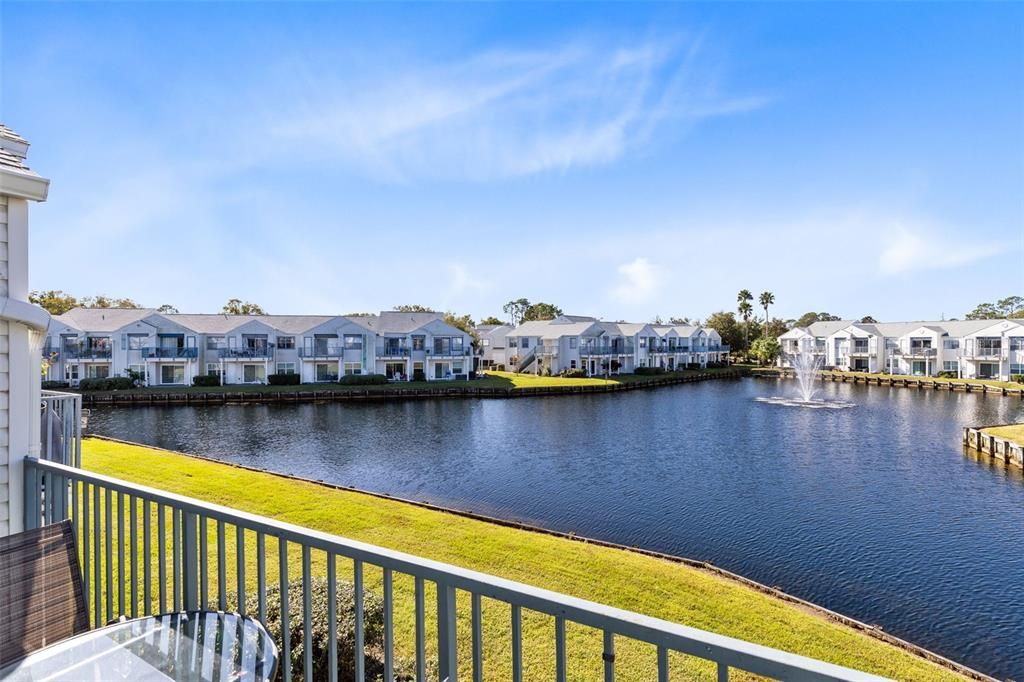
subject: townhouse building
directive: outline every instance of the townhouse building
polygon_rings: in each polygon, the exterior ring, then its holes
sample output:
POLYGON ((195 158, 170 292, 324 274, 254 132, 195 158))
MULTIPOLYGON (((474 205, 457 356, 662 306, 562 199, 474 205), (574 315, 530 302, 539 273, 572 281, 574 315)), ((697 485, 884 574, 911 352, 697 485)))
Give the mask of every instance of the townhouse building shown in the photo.
POLYGON ((823 366, 845 370, 926 376, 948 373, 960 378, 1009 380, 1012 376, 1024 375, 1024 320, 992 320, 922 321, 882 323, 862 323, 853 321, 819 322, 804 328, 796 328, 779 337, 783 353, 779 360, 780 366, 789 366, 787 355, 808 348, 822 357, 823 366))
POLYGON ((551 320, 526 322, 507 333, 507 351, 509 368, 515 371, 557 374, 578 369, 595 376, 635 372, 639 368, 660 368, 670 370, 686 367, 700 367, 727 361, 729 347, 723 346, 716 330, 690 326, 657 325, 641 323, 605 322, 592 317, 563 315, 551 320))
POLYGON ((270 374, 297 374, 301 383, 333 382, 345 375, 386 374, 390 380, 440 380, 466 378, 472 369, 472 336, 444 322, 441 314, 384 312, 368 316, 166 314, 150 309, 100 309, 76 308, 52 319, 42 349, 45 378, 77 385, 82 379, 132 375, 148 386, 191 385, 197 375, 217 376, 225 384, 264 384, 270 374))
POLYGON ((479 337, 479 348, 480 364, 482 368, 505 368, 507 364, 507 337, 514 327, 506 324, 498 325, 477 325, 476 330, 479 337))

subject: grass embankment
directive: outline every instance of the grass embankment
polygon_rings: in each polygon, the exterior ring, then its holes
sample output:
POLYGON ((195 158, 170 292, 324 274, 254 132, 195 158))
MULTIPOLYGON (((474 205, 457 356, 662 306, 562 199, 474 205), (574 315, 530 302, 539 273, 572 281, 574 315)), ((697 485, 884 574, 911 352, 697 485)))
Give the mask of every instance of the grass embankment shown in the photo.
MULTIPOLYGON (((86 469, 300 525, 477 570, 580 597, 903 680, 950 680, 962 678, 936 665, 824 617, 711 572, 636 553, 513 528, 360 493, 341 490, 147 448, 98 440, 86 440, 83 450, 86 469)), ((554 678, 554 619, 537 613, 523 612, 524 679, 547 680, 554 678)), ((485 598, 483 612, 485 679, 511 678, 509 607, 485 598)), ((579 626, 567 627, 570 679, 591 680, 601 678, 601 633, 579 626)), ((395 577, 395 625, 397 653, 408 658, 415 654, 412 579, 395 577)), ((616 653, 617 679, 648 680, 656 678, 656 653, 653 647, 619 640, 616 653)), ((716 679, 714 667, 698 659, 674 654, 671 660, 673 679, 716 679)), ((471 639, 469 597, 459 594, 458 629, 461 670, 469 673, 471 639)), ((226 543, 228 591, 235 585, 235 538, 229 527, 226 543)), ((246 576, 251 594, 256 573, 253 537, 246 537, 246 576)), ((267 538, 267 579, 277 581, 277 545, 267 538)), ((380 594, 381 572, 366 567, 366 587, 380 594)), ((290 550, 290 576, 301 576, 299 551, 290 550)), ((428 657, 436 650, 436 631, 428 618, 428 657)), ((215 558, 210 559, 210 595, 216 604, 215 558)), ((314 573, 325 572, 324 558, 314 553, 314 573)), ((351 575, 351 563, 339 563, 339 577, 351 575)), ((217 534, 211 524, 209 546, 212 552, 217 534)), ((428 586, 428 614, 436 602, 428 586)), ((729 679, 749 679, 739 673, 729 679)))
POLYGON ((638 375, 626 374, 603 378, 569 378, 554 376, 549 377, 507 372, 487 372, 483 378, 466 381, 422 381, 398 382, 379 385, 362 385, 352 386, 335 383, 302 384, 296 385, 234 384, 209 387, 185 386, 150 386, 117 391, 94 391, 82 392, 87 396, 132 395, 197 393, 279 393, 326 391, 360 391, 397 393, 430 390, 458 391, 465 389, 517 389, 543 387, 564 387, 643 383, 661 379, 680 378, 699 374, 730 371, 724 368, 711 368, 703 370, 684 370, 657 375, 638 375))
MULTIPOLYGON (((898 381, 907 380, 916 381, 945 383, 983 385, 1001 388, 1018 389, 1024 389, 1024 384, 1013 382, 984 379, 974 379, 946 378, 930 376, 918 376, 903 374, 893 374, 830 370, 824 370, 820 373, 824 376, 835 376, 839 377, 846 376, 854 378, 867 378, 872 380, 879 379, 886 381, 892 379, 898 381)), ((765 371, 773 371, 782 373, 783 369, 774 367, 751 367, 751 369, 757 369, 765 371)))
POLYGON ((993 427, 983 429, 984 432, 1010 440, 1024 448, 1024 424, 1013 424, 1008 425, 993 427))

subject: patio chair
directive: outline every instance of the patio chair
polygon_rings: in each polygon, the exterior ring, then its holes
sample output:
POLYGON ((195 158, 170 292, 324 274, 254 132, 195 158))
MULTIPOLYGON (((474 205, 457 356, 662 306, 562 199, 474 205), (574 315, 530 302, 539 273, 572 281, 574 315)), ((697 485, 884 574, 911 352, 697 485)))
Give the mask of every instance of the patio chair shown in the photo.
POLYGON ((23 657, 36 650, 89 629, 88 610, 71 522, 66 521, 0 538, 0 666, 23 657))

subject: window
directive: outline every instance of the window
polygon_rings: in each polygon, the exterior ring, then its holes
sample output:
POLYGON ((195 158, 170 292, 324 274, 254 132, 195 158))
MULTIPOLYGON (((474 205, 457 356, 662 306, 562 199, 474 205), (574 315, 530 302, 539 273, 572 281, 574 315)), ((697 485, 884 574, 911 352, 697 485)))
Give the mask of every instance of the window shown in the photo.
POLYGON ((576 369, 577 367, 577 361, 575 360, 571 360, 570 363, 570 368, 572 369, 576 369))
POLYGON ((911 338, 911 350, 927 349, 931 349, 931 338, 911 338))
POLYGON ((641 348, 645 348, 647 339, 646 337, 640 337, 639 341, 639 345, 641 348))
POLYGON ((521 337, 521 347, 524 349, 528 349, 530 346, 529 337, 521 337))
POLYGON ((76 364, 72 365, 65 365, 64 372, 66 381, 79 381, 79 366, 76 364))
POLYGON ((296 366, 294 362, 278 362, 276 366, 276 370, 278 374, 296 374, 296 366))
POLYGON ((946 350, 955 350, 960 348, 960 339, 950 339, 948 338, 943 340, 943 348, 946 350))
POLYGON ((509 348, 516 348, 518 347, 517 342, 518 344, 518 340, 517 337, 509 337, 508 342, 509 348))
POLYGON ((260 364, 245 364, 243 367, 243 383, 253 383, 265 381, 265 367, 260 364))
POLYGON ((425 335, 412 335, 412 350, 417 351, 423 351, 425 348, 425 335))
POLYGON ((295 336, 278 336, 276 339, 277 347, 280 349, 295 349, 295 336))
POLYGON ((578 337, 569 337, 569 348, 572 349, 576 349, 578 346, 578 337))
POLYGON ((346 334, 343 338, 343 345, 346 350, 360 350, 363 346, 363 337, 360 335, 352 335, 346 334))
POLYGON ((90 337, 88 340, 88 344, 89 348, 97 350, 110 350, 110 337, 90 337))
POLYGON ((1024 375, 1024 363, 1010 363, 1010 375, 1024 375))
POLYGON ((89 378, 101 379, 108 378, 110 374, 110 369, 109 365, 88 365, 86 369, 86 377, 89 378))
POLYGON ((452 373, 457 375, 463 373, 463 366, 461 362, 457 362, 452 364, 452 373))
POLYGON ((140 350, 146 347, 148 336, 144 334, 128 334, 127 340, 128 342, 128 350, 140 350))
POLYGON ((209 376, 213 376, 220 377, 221 375, 220 365, 217 363, 206 363, 206 374, 209 376))
POLYGON ((1009 350, 1014 351, 1019 351, 1024 350, 1024 336, 1019 337, 1009 337, 1008 340, 1009 346, 1009 350))
POLYGON ((208 336, 206 340, 206 348, 209 350, 217 350, 226 347, 226 341, 224 336, 208 336))
POLYGON ((147 372, 145 364, 130 364, 128 367, 129 376, 134 376, 146 383, 147 380, 147 372))
POLYGON ((335 381, 338 377, 338 367, 337 363, 332 362, 330 363, 317 363, 315 366, 315 374, 314 379, 318 382, 335 381))
POLYGON ((345 375, 357 375, 362 374, 362 367, 361 363, 355 362, 345 362, 344 365, 344 371, 345 375))
POLYGON ((943 371, 950 372, 959 373, 959 361, 955 360, 947 360, 943 362, 943 371))
POLYGON ((161 384, 184 384, 185 378, 184 365, 163 365, 161 368, 161 384))
POLYGON ((482 341, 481 342, 483 347, 489 347, 490 345, 490 340, 488 339, 482 339, 482 341))

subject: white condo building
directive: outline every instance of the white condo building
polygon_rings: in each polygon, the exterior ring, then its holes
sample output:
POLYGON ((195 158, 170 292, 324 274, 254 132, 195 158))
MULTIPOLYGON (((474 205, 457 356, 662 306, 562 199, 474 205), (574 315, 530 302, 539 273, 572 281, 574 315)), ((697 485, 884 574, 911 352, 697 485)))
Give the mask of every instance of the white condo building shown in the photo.
POLYGON ((551 320, 524 322, 507 333, 507 367, 512 371, 556 374, 577 369, 596 376, 635 372, 637 368, 661 368, 669 371, 686 367, 702 367, 727 361, 729 347, 722 345, 718 332, 709 328, 638 323, 604 322, 592 317, 563 315, 551 320))
POLYGON ((218 376, 224 384, 264 384, 270 374, 298 374, 302 383, 332 382, 345 375, 382 374, 393 380, 410 380, 421 374, 426 381, 466 378, 473 369, 472 336, 444 322, 442 314, 387 312, 368 316, 236 315, 212 314, 166 314, 150 309, 76 308, 52 319, 42 350, 47 380, 66 381, 75 386, 81 379, 136 375, 150 386, 191 385, 196 375, 218 376))
POLYGON ((783 351, 779 361, 781 366, 788 366, 787 355, 807 348, 823 357, 823 366, 845 370, 926 376, 933 376, 945 371, 960 378, 1009 380, 1012 375, 1024 375, 1024 319, 995 319, 927 322, 860 323, 853 321, 816 322, 807 327, 792 329, 778 338, 783 351))

